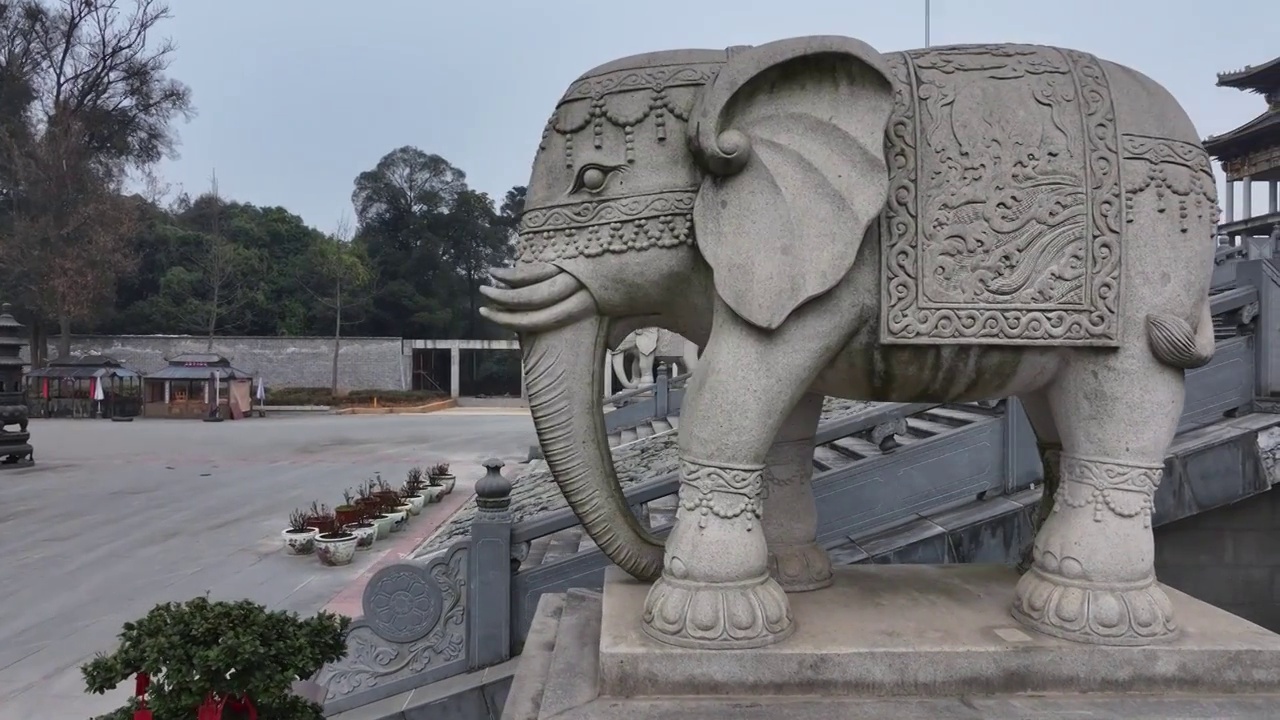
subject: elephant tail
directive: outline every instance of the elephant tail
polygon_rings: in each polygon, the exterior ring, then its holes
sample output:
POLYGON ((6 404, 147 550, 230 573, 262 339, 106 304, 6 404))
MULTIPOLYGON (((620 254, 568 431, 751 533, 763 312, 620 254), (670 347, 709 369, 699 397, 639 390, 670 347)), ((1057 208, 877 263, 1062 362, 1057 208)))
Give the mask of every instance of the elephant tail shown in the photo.
POLYGON ((1160 314, 1151 314, 1146 317, 1148 338, 1152 353, 1161 362, 1174 368, 1189 369, 1203 366, 1212 359, 1215 348, 1215 339, 1209 302, 1205 299, 1198 324, 1194 330, 1182 317, 1160 314))

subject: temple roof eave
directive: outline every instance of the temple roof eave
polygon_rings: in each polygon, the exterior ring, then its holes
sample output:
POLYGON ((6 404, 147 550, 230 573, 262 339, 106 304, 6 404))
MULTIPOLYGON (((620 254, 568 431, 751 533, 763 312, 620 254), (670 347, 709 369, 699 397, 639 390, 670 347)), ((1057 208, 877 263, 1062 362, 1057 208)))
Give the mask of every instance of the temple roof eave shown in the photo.
POLYGON ((1239 70, 1217 74, 1217 86, 1252 90, 1256 92, 1262 92, 1266 89, 1280 87, 1280 56, 1256 66, 1252 65, 1239 70))
MULTIPOLYGON (((1280 111, 1269 110, 1236 128, 1221 134, 1208 137, 1202 143, 1205 149, 1216 158, 1220 160, 1225 156, 1230 157, 1243 152, 1235 146, 1259 140, 1257 136, 1263 133, 1274 134, 1276 138, 1280 140, 1280 111)), ((1273 144, 1277 140, 1273 139, 1268 145, 1273 144)))

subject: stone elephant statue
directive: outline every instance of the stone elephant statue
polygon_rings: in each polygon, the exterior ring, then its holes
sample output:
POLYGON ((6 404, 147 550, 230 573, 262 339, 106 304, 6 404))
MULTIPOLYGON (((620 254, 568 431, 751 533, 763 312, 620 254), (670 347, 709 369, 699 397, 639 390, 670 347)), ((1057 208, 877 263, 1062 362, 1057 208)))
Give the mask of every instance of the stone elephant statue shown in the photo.
POLYGON ((1171 606, 1153 573, 1152 498, 1183 405, 1184 370, 1208 363, 1215 346, 1208 302, 1217 193, 1208 158, 1188 117, 1168 91, 1140 73, 1078 51, 1030 45, 954 46, 883 54, 857 39, 820 35, 723 50, 681 50, 626 57, 591 70, 568 87, 547 124, 532 169, 515 267, 491 271, 502 286, 485 289, 487 318, 520 333, 533 420, 556 481, 595 542, 617 565, 651 585, 643 618, 644 632, 665 643, 691 647, 755 647, 785 639, 794 627, 786 594, 828 585, 831 561, 815 542, 816 514, 810 483, 813 439, 824 395, 875 401, 966 401, 1020 397, 1039 440, 1048 488, 1030 564, 1010 598, 1013 616, 1034 630, 1085 643, 1143 645, 1177 633, 1171 606), (682 478, 676 523, 664 545, 638 524, 620 491, 601 416, 602 356, 619 331, 649 326, 667 327, 702 347, 701 364, 684 397, 679 447, 682 478))
POLYGON ((616 376, 625 388, 632 389, 645 385, 654 384, 654 369, 660 329, 653 327, 638 329, 627 335, 615 350, 613 358, 613 369, 616 376), (634 353, 634 371, 629 369, 627 361, 631 358, 634 353))

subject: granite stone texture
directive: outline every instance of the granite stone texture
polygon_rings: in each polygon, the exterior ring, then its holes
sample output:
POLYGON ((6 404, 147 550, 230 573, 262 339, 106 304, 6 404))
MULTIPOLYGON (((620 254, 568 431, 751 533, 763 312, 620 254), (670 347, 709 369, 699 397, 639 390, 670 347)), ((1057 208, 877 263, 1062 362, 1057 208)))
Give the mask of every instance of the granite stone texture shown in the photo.
MULTIPOLYGON (((606 609, 609 599, 583 592, 543 596, 502 714, 503 720, 675 720, 689 717, 734 720, 885 720, 1061 720, 1087 717, 1097 720, 1274 720, 1280 699, 1276 676, 1280 637, 1171 591, 1189 625, 1186 637, 1164 648, 1091 648, 1024 631, 1012 623, 1005 608, 988 596, 992 584, 1009 586, 1008 569, 972 567, 941 569, 953 577, 940 582, 935 568, 863 568, 857 581, 806 595, 796 606, 800 624, 818 625, 815 632, 800 631, 786 643, 765 650, 704 652, 669 648, 643 638, 627 608, 606 609), (833 692, 814 692, 836 670, 861 669, 864 683, 838 678, 833 692), (822 594, 875 595, 876 603, 814 602, 822 594), (1053 692, 1018 692, 1048 683, 1055 684, 1053 692), (747 691, 725 696, 718 692, 746 683, 747 691), (886 683, 902 694, 874 696, 886 683), (1109 686, 1110 691, 1081 693, 1079 688, 1109 686), (972 680, 952 693, 958 675, 972 680), (937 611, 940 604, 959 609, 956 614, 937 611), (843 620, 815 617, 823 612, 839 614, 843 620), (609 695, 610 683, 626 692, 609 695), (1000 668, 1011 661, 1016 667, 1012 673, 1000 668), (799 662, 803 672, 786 671, 799 662), (988 692, 997 685, 1009 692, 988 692)), ((630 581, 613 572, 606 593, 630 581)))
MULTIPOLYGON (((722 49, 659 51, 614 60, 584 72, 552 106, 534 157, 514 265, 491 273, 502 285, 483 288, 486 318, 522 334, 529 405, 547 456, 584 530, 616 565, 653 585, 644 612, 646 633, 672 645, 740 648, 781 642, 794 631, 784 584, 795 589, 824 582, 811 515, 813 492, 777 439, 778 419, 803 395, 942 402, 1018 396, 1063 443, 1054 452, 1056 504, 1037 534, 1031 562, 1011 601, 1014 615, 1026 627, 1093 645, 1147 645, 1177 634, 1171 605, 1153 576, 1150 551, 1153 503, 1185 390, 1181 370, 1204 366, 1216 349, 1208 299, 1217 197, 1211 163, 1187 114, 1169 92, 1145 75, 1079 50, 1013 43, 882 51, 855 37, 814 35, 722 49), (610 460, 598 400, 609 334, 635 318, 676 331, 702 348, 696 387, 681 406, 681 511, 663 547, 632 522, 610 460)), ((918 562, 947 560, 945 544, 914 543, 918 562)), ((800 444, 817 419, 808 414, 784 441, 800 444)))

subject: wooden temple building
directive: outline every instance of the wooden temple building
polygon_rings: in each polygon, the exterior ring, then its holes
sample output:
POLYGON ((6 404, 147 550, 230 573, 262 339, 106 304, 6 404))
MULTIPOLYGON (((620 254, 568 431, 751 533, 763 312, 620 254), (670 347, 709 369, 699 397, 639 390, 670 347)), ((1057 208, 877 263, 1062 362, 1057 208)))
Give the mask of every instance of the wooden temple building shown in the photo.
POLYGON ((87 354, 54 359, 45 367, 31 370, 26 376, 26 401, 31 417, 55 418, 132 417, 139 415, 141 404, 141 374, 112 357, 100 354, 87 354))
POLYGON ((144 417, 201 418, 210 417, 216 404, 219 417, 233 419, 249 416, 252 409, 252 375, 231 365, 228 359, 216 354, 184 354, 168 359, 168 366, 156 372, 147 374, 144 379, 144 417))
POLYGON ((1262 95, 1268 105, 1262 114, 1239 127, 1222 134, 1204 139, 1203 146, 1221 164, 1227 180, 1226 191, 1222 199, 1223 213, 1218 229, 1219 237, 1227 236, 1233 245, 1252 238, 1280 239, 1280 198, 1277 193, 1280 182, 1280 56, 1265 63, 1218 75, 1217 86, 1250 91, 1262 95), (1266 211, 1253 207, 1254 183, 1266 183, 1266 211), (1236 188, 1238 184, 1241 191, 1237 207, 1236 188))

